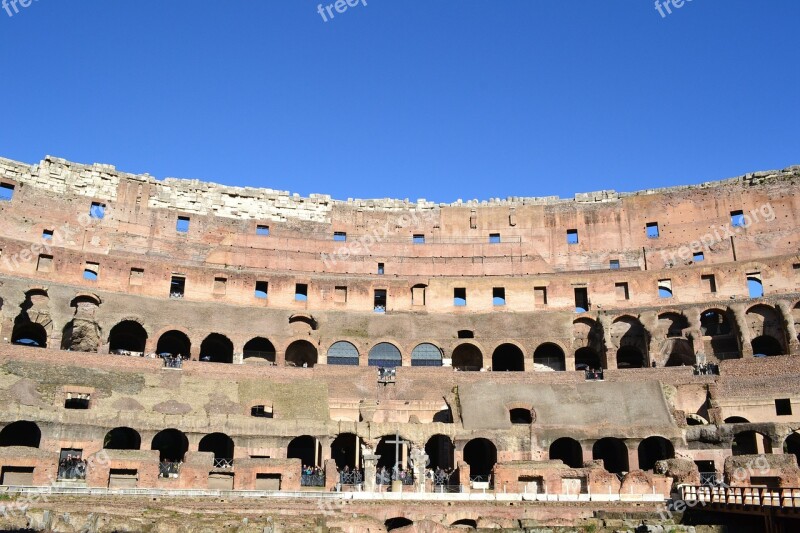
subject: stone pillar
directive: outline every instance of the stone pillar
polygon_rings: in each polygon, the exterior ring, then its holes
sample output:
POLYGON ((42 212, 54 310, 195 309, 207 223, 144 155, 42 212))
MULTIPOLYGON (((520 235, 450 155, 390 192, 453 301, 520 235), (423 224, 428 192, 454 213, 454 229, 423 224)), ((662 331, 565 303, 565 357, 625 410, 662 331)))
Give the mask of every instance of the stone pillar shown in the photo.
POLYGON ((429 457, 423 449, 415 448, 411 452, 410 457, 413 464, 413 473, 415 481, 416 492, 425 492, 426 482, 426 466, 428 463, 429 457))
POLYGON ((798 333, 794 323, 794 318, 792 312, 792 306, 790 302, 781 299, 777 304, 777 310, 781 313, 784 323, 784 333, 788 339, 787 348, 789 354, 797 354, 800 350, 800 342, 798 342, 798 333))
MULTIPOLYGON (((701 327, 701 310, 698 308, 690 308, 683 311, 684 316, 686 316, 689 326, 689 337, 691 338, 693 353, 696 354, 702 354, 705 350, 702 337, 703 337, 701 327)), ((697 363, 703 363, 699 359, 697 363)))
POLYGON ((634 439, 626 439, 624 443, 628 452, 628 472, 632 471, 639 470, 640 466, 639 463, 638 448, 642 440, 634 439))
POLYGON ((603 330, 603 343, 604 353, 599 354, 605 369, 616 369, 617 367, 616 348, 612 340, 611 329, 612 324, 610 316, 601 315, 597 318, 603 330))
POLYGON ((285 350, 279 350, 281 351, 276 351, 276 355, 275 360, 276 366, 280 367, 285 366, 285 350))
POLYGON ((374 493, 376 488, 376 484, 377 464, 381 456, 365 451, 363 456, 364 466, 364 491, 374 493))
POLYGON ((324 469, 325 475, 325 487, 326 491, 330 491, 334 490, 336 486, 339 482, 339 474, 334 460, 329 459, 325 461, 324 469))
POLYGON ((235 353, 233 354, 232 363, 235 364, 243 364, 243 354, 241 353, 235 353))
POLYGON ((658 362, 660 358, 660 354, 659 351, 660 347, 657 342, 653 342, 654 336, 658 329, 658 316, 656 312, 645 312, 640 315, 639 319, 644 329, 644 341, 646 345, 646 355, 647 359, 645 362, 647 368, 651 367, 654 361, 658 362))
POLYGON ((740 343, 741 352, 743 358, 752 357, 753 353, 751 343, 751 337, 749 327, 747 323, 745 309, 741 304, 731 306, 731 307, 738 334, 738 339, 740 343))
POLYGON ((470 482, 470 467, 468 463, 464 462, 458 462, 459 483, 465 492, 469 492, 471 487, 470 482))

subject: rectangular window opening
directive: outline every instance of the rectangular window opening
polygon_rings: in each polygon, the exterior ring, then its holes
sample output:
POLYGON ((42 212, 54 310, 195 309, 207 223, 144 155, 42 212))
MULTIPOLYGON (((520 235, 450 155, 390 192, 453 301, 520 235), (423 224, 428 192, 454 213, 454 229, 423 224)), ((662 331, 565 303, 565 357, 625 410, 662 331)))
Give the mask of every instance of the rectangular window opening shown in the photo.
POLYGON ((255 289, 254 292, 254 296, 259 299, 268 299, 268 282, 264 281, 256 281, 255 289))
POLYGON ((343 304, 347 302, 347 286, 336 286, 335 289, 334 298, 334 302, 343 304))
POLYGON ((43 240, 52 240, 54 235, 54 230, 43 230, 42 237, 43 240))
POLYGON ((454 297, 453 295, 454 300, 453 305, 460 307, 466 306, 467 303, 466 288, 454 288, 454 297))
POLYGON ((615 289, 616 299, 622 301, 629 300, 629 287, 627 282, 621 282, 615 284, 615 289))
POLYGON ((104 219, 105 215, 106 205, 102 203, 96 202, 92 202, 90 209, 90 217, 96 219, 104 219))
POLYGON ((659 227, 657 222, 646 223, 646 231, 647 237, 652 239, 659 238, 660 234, 659 227))
POLYGON ((256 230, 256 234, 259 236, 269 236, 270 234, 270 227, 266 225, 257 225, 256 230))
POLYGON ((387 305, 387 290, 383 289, 376 289, 374 292, 374 311, 377 313, 385 313, 387 305))
POLYGON ((129 285, 134 286, 141 286, 143 283, 144 269, 138 268, 131 268, 130 270, 129 285))
POLYGON ((82 394, 68 393, 64 405, 65 409, 84 410, 88 410, 90 406, 90 394, 82 394))
POLYGON ((380 275, 384 275, 385 272, 384 263, 378 263, 377 274, 380 275))
POLYGON ((505 288, 499 287, 501 288, 493 288, 493 306, 506 306, 506 297, 505 288))
POLYGON ((702 275, 701 278, 702 288, 704 293, 716 293, 717 291, 715 277, 714 275, 702 275))
POLYGON ((792 412, 791 399, 775 399, 776 416, 791 416, 792 412))
POLYGON ((731 222, 731 226, 736 227, 745 227, 745 218, 744 214, 742 210, 730 211, 731 222))
POLYGON ((426 286, 422 285, 412 287, 412 306, 425 306, 426 286))
POLYGON ((535 305, 547 306, 547 287, 534 287, 534 301, 535 305))
POLYGON ((668 299, 673 297, 673 293, 672 284, 670 279, 664 279, 658 281, 658 294, 660 298, 668 299))
POLYGON ((217 295, 224 295, 226 292, 227 278, 223 277, 214 277, 213 293, 217 295))
POLYGON ((84 269, 83 278, 88 281, 97 281, 99 274, 99 263, 91 262, 86 262, 84 269))
POLYGON ((44 254, 40 254, 38 258, 37 267, 37 272, 51 272, 53 264, 53 256, 44 254))
POLYGON ((764 296, 764 292, 763 285, 760 272, 753 272, 747 274, 747 283, 749 295, 750 298, 760 298, 764 296))
POLYGON ((295 295, 295 301, 306 302, 308 298, 308 284, 296 284, 295 295))
POLYGON ((425 235, 423 234, 414 234, 413 237, 413 243, 416 244, 425 244, 425 235))
POLYGON ((617 259, 613 259, 609 261, 609 266, 611 270, 619 270, 620 268, 620 261, 617 259))
POLYGON ((705 260, 704 252, 694 252, 693 255, 693 261, 696 262, 700 262, 705 260))
POLYGON ((176 224, 176 231, 180 233, 188 233, 190 224, 190 218, 185 216, 178 216, 176 224))
POLYGON ((0 183, 0 201, 11 201, 13 198, 15 186, 10 184, 4 183, 0 183))
POLYGON ((589 306, 588 289, 585 287, 574 287, 575 303, 575 309, 577 313, 583 313, 589 311, 589 306))
POLYGON ((489 235, 489 242, 492 244, 496 244, 501 243, 501 235, 498 233, 493 233, 489 235))
POLYGON ((334 232, 334 241, 337 242, 346 242, 347 240, 347 233, 345 232, 334 232))
POLYGON ((186 281, 184 276, 180 275, 174 275, 171 277, 170 288, 170 298, 183 298, 185 294, 185 287, 186 281))
POLYGON ((576 229, 569 229, 571 230, 567 230, 567 243, 571 245, 578 244, 579 242, 578 234, 578 230, 576 229))

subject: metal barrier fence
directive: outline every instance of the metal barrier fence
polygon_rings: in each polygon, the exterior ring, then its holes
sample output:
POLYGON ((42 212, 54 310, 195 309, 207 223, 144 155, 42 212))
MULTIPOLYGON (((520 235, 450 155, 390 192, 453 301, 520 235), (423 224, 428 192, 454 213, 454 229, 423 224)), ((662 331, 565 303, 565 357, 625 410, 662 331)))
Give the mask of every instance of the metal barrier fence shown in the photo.
POLYGON ((324 473, 317 473, 313 474, 301 474, 301 486, 306 487, 324 487, 325 485, 326 477, 324 473))
POLYGON ((85 480, 86 476, 86 462, 82 460, 64 460, 59 466, 57 480, 85 480))
POLYGON ((382 486, 390 485, 394 481, 401 481, 403 485, 414 485, 414 478, 412 472, 402 470, 391 472, 387 471, 377 472, 376 477, 376 484, 382 486))
POLYGON ((234 459, 223 458, 214 459, 214 469, 229 469, 233 468, 234 464, 234 459))
POLYGON ((739 505, 761 507, 800 508, 800 488, 737 487, 721 487, 686 485, 680 488, 682 499, 688 502, 694 502, 727 505, 739 505))
POLYGON ((363 483, 364 479, 363 472, 360 470, 350 470, 346 471, 339 472, 339 483, 342 485, 359 485, 363 483))
POLYGON ((178 477, 180 472, 181 462, 172 462, 162 461, 159 465, 159 477, 165 478, 172 477, 178 477))

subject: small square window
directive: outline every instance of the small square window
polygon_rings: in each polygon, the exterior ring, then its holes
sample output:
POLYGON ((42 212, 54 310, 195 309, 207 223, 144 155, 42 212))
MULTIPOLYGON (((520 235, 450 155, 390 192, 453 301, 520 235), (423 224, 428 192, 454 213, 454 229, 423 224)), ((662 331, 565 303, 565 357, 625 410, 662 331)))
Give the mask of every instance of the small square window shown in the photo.
POLYGON ((105 204, 97 202, 92 202, 90 209, 90 217, 97 219, 104 219, 106 206, 105 204))
POLYGON ((619 270, 620 268, 620 261, 617 259, 614 259, 610 260, 609 266, 611 270, 619 270))
POLYGON ((269 236, 270 234, 270 230, 269 226, 265 225, 257 225, 256 230, 256 234, 260 236, 269 236))
POLYGON ((217 295, 224 295, 226 292, 227 278, 221 277, 215 277, 213 287, 213 293, 217 295))
POLYGON ((621 282, 615 284, 615 292, 617 300, 622 301, 629 300, 629 287, 627 282, 621 282))
POLYGON ((37 272, 52 272, 53 256, 49 255, 41 254, 38 259, 37 266, 37 272))
POLYGON ((387 306, 387 302, 388 298, 387 295, 387 290, 383 289, 376 289, 374 292, 374 311, 377 313, 385 313, 387 306))
POLYGON ((652 239, 660 237, 659 227, 657 222, 646 223, 646 229, 647 237, 652 239))
POLYGON ((342 304, 347 302, 347 286, 335 286, 334 301, 336 303, 342 303, 342 304))
POLYGON ((673 293, 671 281, 670 279, 658 280, 658 292, 659 298, 667 299, 673 297, 673 293))
POLYGON ((99 263, 90 262, 86 262, 84 270, 83 278, 88 281, 97 281, 99 273, 99 263))
POLYGON ((175 298, 179 299, 184 297, 185 293, 185 288, 186 280, 184 276, 180 275, 174 275, 171 277, 170 288, 170 298, 175 298))
POLYGON ((493 288, 493 306, 506 306, 506 301, 505 288, 499 287, 495 287, 497 288, 493 288))
POLYGON ((308 298, 308 284, 296 284, 295 297, 295 301, 306 302, 308 298))
POLYGON ((347 233, 345 232, 334 232, 334 241, 337 242, 346 242, 347 240, 347 233))
POLYGON ((425 242, 425 235, 423 234, 414 234, 413 237, 413 243, 416 244, 424 244, 425 242))
POLYGON ((454 300, 453 305, 459 307, 466 306, 467 301, 466 300, 466 288, 454 288, 454 300))
POLYGON ((268 282, 264 281, 257 281, 255 287, 254 296, 259 299, 268 299, 268 282))
POLYGON ((575 309, 576 313, 583 313, 588 312, 590 308, 588 294, 588 288, 584 287, 574 287, 575 305, 575 309))
POLYGON ((489 242, 493 244, 501 243, 501 235, 498 233, 494 233, 489 235, 489 242))
POLYGON ((42 239, 45 240, 51 240, 53 239, 54 231, 52 230, 44 230, 42 234, 42 239))
POLYGON ((791 399, 775 399, 776 416, 791 416, 792 414, 791 399))
POLYGON ((0 201, 11 201, 13 198, 15 186, 10 184, 4 183, 0 183, 0 201))
POLYGON ((571 230, 567 230, 567 243, 571 245, 580 243, 579 242, 578 233, 578 229, 569 229, 571 230))
POLYGON ((190 222, 190 218, 183 216, 179 216, 176 223, 176 231, 180 233, 187 233, 189 230, 190 222))
POLYGON ((140 268, 131 268, 130 273, 129 281, 129 285, 134 286, 140 286, 143 284, 144 270, 140 268))
POLYGON ((744 214, 742 210, 735 211, 731 211, 730 215, 731 217, 731 225, 734 227, 745 227, 746 223, 744 214))
POLYGON ((547 287, 534 287, 534 301, 535 305, 543 305, 541 306, 547 305, 547 287))
POLYGON ((695 262, 699 262, 704 261, 705 257, 704 256, 704 252, 694 252, 693 255, 693 261, 695 262))
POLYGON ((67 397, 64 404, 65 409, 85 410, 89 409, 90 405, 90 394, 85 394, 67 393, 67 397))
POLYGON ((701 275, 701 281, 704 293, 716 293, 717 289, 714 275, 701 275))
POLYGON ((380 275, 384 275, 385 271, 384 267, 384 263, 378 263, 377 274, 380 275))

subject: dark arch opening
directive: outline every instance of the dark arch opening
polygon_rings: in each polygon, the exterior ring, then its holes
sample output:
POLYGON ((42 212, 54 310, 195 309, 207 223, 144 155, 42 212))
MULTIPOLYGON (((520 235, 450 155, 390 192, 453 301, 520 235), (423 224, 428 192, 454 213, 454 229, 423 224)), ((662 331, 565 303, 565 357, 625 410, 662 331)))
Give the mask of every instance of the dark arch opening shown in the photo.
POLYGON ((477 521, 473 519, 461 519, 452 523, 450 527, 458 527, 458 526, 470 528, 477 529, 477 521))
POLYGON ((425 446, 425 451, 429 458, 429 468, 434 470, 440 468, 444 470, 448 470, 454 468, 454 454, 455 448, 451 439, 444 435, 433 435, 427 442, 425 446))
POLYGON ((317 364, 318 354, 316 347, 308 341, 302 340, 298 340, 289 345, 286 351, 285 357, 286 365, 288 366, 312 368, 317 364))
POLYGON ((331 443, 331 458, 335 461, 337 469, 341 470, 347 467, 350 469, 361 469, 361 460, 357 461, 357 457, 360 459, 361 455, 360 447, 362 442, 360 438, 351 433, 345 433, 337 436, 335 440, 331 443))
POLYGON ((545 343, 538 347, 534 353, 534 363, 543 365, 555 371, 562 371, 566 370, 565 359, 565 355, 562 349, 558 345, 551 343, 545 343))
POLYGON ((492 356, 492 371, 512 371, 519 372, 524 371, 525 364, 524 361, 524 355, 521 349, 512 344, 503 344, 496 348, 492 356))
POLYGON ((47 347, 47 331, 42 325, 34 322, 16 323, 12 332, 12 344, 45 348, 47 347))
POLYGON ((513 408, 515 409, 510 409, 509 414, 510 422, 514 425, 529 425, 533 423, 534 419, 531 409, 521 408, 513 408))
POLYGON ((617 474, 628 471, 629 467, 627 448, 621 439, 611 437, 607 437, 599 440, 593 445, 593 460, 602 460, 604 467, 608 472, 617 474))
POLYGON ((724 423, 729 424, 750 423, 748 419, 741 417, 737 416, 734 416, 724 419, 724 423))
POLYGON ((182 432, 176 429, 165 429, 154 436, 150 449, 159 451, 159 460, 162 462, 182 462, 188 449, 189 444, 186 435, 182 432))
POLYGON ((486 438, 478 438, 469 441, 465 446, 463 454, 465 462, 470 465, 470 478, 478 477, 486 479, 491 475, 497 461, 497 450, 494 444, 486 438))
POLYGON ((765 453, 772 454, 771 438, 755 431, 745 431, 736 434, 732 442, 731 448, 733 456, 744 455, 753 455, 765 453))
POLYGON ((112 450, 139 450, 141 446, 141 437, 138 432, 128 427, 119 427, 113 429, 107 433, 104 439, 104 444, 102 448, 112 450))
POLYGON ((784 444, 784 453, 794 455, 799 465, 800 463, 800 434, 796 433, 792 433, 786 440, 784 444))
POLYGON ((0 447, 17 446, 39 448, 41 440, 41 431, 36 423, 28 421, 18 421, 5 426, 0 433, 0 447))
POLYGON ((115 325, 111 330, 109 336, 109 348, 112 353, 120 351, 125 352, 144 353, 145 347, 148 336, 143 326, 138 322, 131 320, 126 320, 115 325))
POLYGON ((233 460, 234 456, 234 442, 228 435, 221 433, 213 433, 203 437, 200 441, 198 451, 203 452, 213 452, 215 461, 224 460, 233 460))
POLYGON ((259 359, 265 361, 274 363, 276 360, 276 351, 273 344, 268 339, 261 337, 257 337, 247 342, 243 349, 243 357, 245 360, 252 359, 259 359))
POLYGON ((212 333, 205 338, 201 344, 200 357, 200 361, 219 363, 224 363, 229 364, 233 362, 233 343, 226 336, 216 333, 212 333))
POLYGON ((666 342, 672 342, 671 353, 665 365, 667 367, 690 366, 695 365, 697 361, 695 353, 694 353, 690 342, 684 339, 672 339, 666 342))
POLYGON ((386 520, 384 524, 387 530, 390 531, 401 528, 413 525, 414 523, 409 519, 402 517, 394 517, 386 520))
POLYGON ((751 343, 753 353, 756 357, 761 356, 777 356, 783 354, 783 349, 780 342, 773 337, 766 335, 762 335, 752 340, 751 343))
MULTIPOLYGON (((408 455, 408 446, 398 445, 394 444, 394 440, 398 440, 396 435, 382 437, 375 449, 375 454, 381 456, 377 464, 378 468, 384 467, 391 472, 396 465, 399 468, 408 465, 407 461, 408 455)), ((400 436, 399 440, 410 444, 408 440, 400 436)))
POLYGON ((300 459, 302 465, 309 466, 320 466, 319 462, 322 456, 322 452, 321 445, 316 438, 307 435, 295 438, 288 444, 287 451, 287 458, 292 459, 300 459))
POLYGON ((575 370, 586 370, 590 369, 599 370, 602 366, 600 359, 600 357, 594 349, 587 347, 578 349, 575 353, 575 370))
POLYGON ((183 332, 176 330, 171 330, 160 336, 157 344, 156 353, 160 355, 163 354, 169 354, 174 357, 180 356, 183 359, 190 359, 191 342, 188 336, 183 332))
POLYGON ((731 326, 726 316, 722 312, 715 310, 709 310, 701 314, 701 333, 706 336, 716 337, 715 336, 727 335, 731 333, 731 326))
POLYGON ((617 351, 617 369, 642 368, 644 367, 644 358, 642 352, 637 348, 633 346, 624 346, 617 351))
POLYGON ((566 465, 572 468, 581 468, 583 465, 583 453, 581 445, 577 440, 565 437, 558 439, 552 443, 549 449, 549 460, 560 460, 566 465))
POLYGON ((452 364, 455 369, 461 371, 479 371, 483 366, 483 356, 480 350, 475 346, 471 344, 462 344, 455 348, 452 355, 452 364))
POLYGON ((654 468, 656 462, 661 460, 672 459, 675 455, 674 448, 671 442, 663 437, 654 436, 643 440, 639 445, 638 450, 639 468, 646 471, 654 468))

